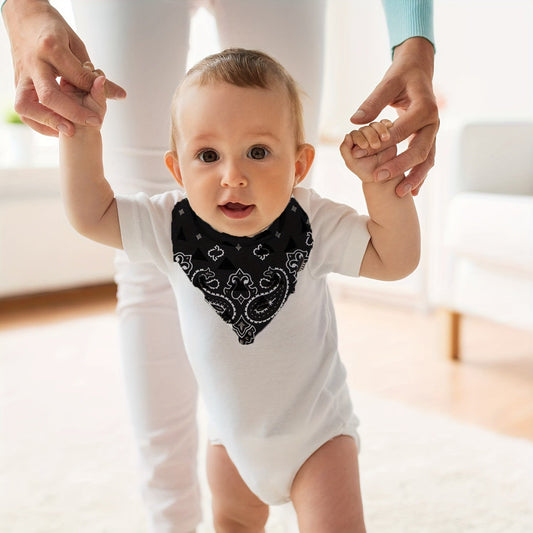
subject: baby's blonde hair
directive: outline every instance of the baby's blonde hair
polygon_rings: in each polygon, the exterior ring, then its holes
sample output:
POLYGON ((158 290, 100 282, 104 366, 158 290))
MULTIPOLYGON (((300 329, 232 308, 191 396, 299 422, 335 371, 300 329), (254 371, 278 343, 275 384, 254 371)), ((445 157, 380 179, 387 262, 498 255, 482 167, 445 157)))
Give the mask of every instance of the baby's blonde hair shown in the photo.
POLYGON ((181 88, 189 79, 201 86, 216 83, 226 83, 240 87, 271 89, 278 85, 285 89, 288 97, 292 117, 294 122, 296 146, 299 146, 305 142, 302 105, 298 86, 294 79, 280 63, 268 55, 260 51, 235 48, 231 48, 204 58, 190 69, 174 95, 172 103, 171 120, 171 150, 176 153, 176 135, 177 129, 176 114, 177 102, 181 88))

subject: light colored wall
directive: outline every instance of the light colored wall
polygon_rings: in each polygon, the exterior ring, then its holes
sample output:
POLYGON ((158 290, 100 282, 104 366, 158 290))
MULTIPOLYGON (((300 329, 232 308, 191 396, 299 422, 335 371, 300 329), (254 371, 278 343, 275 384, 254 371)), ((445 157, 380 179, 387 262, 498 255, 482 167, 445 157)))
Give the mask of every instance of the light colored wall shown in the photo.
MULTIPOLYGON (((435 0, 435 30, 438 49, 436 59, 435 88, 444 106, 443 113, 463 116, 520 117, 533 114, 533 1, 526 0, 435 0)), ((381 2, 364 0, 330 0, 328 19, 329 34, 323 122, 326 133, 334 137, 344 130, 350 115, 380 79, 390 60, 386 27, 381 2)), ((0 107, 4 108, 13 98, 13 75, 6 32, 3 28, 0 33, 0 107)), ((54 4, 71 20, 70 2, 66 0, 53 0, 54 4)))
MULTIPOLYGON (((533 1, 527 0, 434 0, 435 32, 437 47, 434 83, 444 121, 449 117, 520 118, 533 115, 533 1)), ((380 1, 363 0, 330 0, 328 19, 329 34, 323 122, 325 136, 336 138, 342 134, 350 116, 380 80, 390 60, 385 19, 380 1)))
MULTIPOLYGON (((437 162, 418 202, 425 234, 435 236, 435 228, 440 228, 444 206, 442 187, 450 181, 450 142, 449 125, 459 119, 474 118, 533 118, 533 2, 529 0, 505 0, 505 4, 495 0, 435 0, 435 29, 437 44, 435 87, 441 106, 441 132, 438 142, 437 162), (424 219, 430 201, 434 228, 424 219)), ((378 0, 330 0, 327 19, 328 29, 327 58, 323 112, 323 134, 337 144, 350 127, 349 117, 380 80, 390 61, 387 31, 381 4, 378 0)), ((335 147, 323 147, 315 165, 316 183, 324 193, 357 206, 363 205, 353 186, 353 178, 344 168, 335 147), (329 179, 332 172, 337 176, 335 180, 329 179)), ((0 109, 14 97, 11 61, 5 31, 0 30, 0 109)), ((193 26, 191 62, 216 48, 216 37, 206 39, 206 25, 214 33, 213 22, 203 13, 193 24, 202 26, 201 33, 195 34, 193 26)), ((53 154, 57 143, 52 139, 34 136, 38 146, 44 147, 39 153, 53 154)), ((420 292, 426 274, 423 267, 408 283, 420 292)), ((54 4, 71 20, 69 0, 55 0, 54 4)), ((6 185, 21 184, 23 180, 14 180, 6 178, 6 185)), ((425 253, 435 257, 435 250, 425 245, 425 253)), ((440 240, 428 237, 429 243, 440 240)), ((58 197, 56 210, 60 210, 58 197)))
POLYGON ((510 118, 521 118, 533 115, 533 2, 529 0, 436 0, 435 5, 435 23, 438 46, 435 86, 437 93, 446 99, 444 112, 465 117, 510 118))

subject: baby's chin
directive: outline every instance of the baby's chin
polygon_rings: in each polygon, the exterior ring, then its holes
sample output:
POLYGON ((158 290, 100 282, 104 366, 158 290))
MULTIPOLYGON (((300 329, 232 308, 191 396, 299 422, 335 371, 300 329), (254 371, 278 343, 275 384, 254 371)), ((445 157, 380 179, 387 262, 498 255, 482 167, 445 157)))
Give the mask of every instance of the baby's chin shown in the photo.
POLYGON ((252 238, 262 233, 268 229, 271 224, 257 228, 247 230, 243 229, 244 230, 240 230, 233 228, 227 228, 224 230, 216 230, 220 233, 224 233, 230 235, 234 237, 245 238, 252 238))
POLYGON ((250 238, 257 236, 269 228, 273 221, 261 224, 232 223, 216 224, 210 224, 217 232, 229 235, 233 237, 250 238))

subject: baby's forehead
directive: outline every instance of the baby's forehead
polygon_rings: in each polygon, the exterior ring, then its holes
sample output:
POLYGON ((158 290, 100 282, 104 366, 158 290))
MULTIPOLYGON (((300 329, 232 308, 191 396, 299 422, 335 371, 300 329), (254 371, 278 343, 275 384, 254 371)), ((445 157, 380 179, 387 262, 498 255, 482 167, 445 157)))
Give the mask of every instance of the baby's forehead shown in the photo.
POLYGON ((211 88, 215 89, 218 87, 233 87, 240 90, 263 91, 278 93, 281 98, 289 96, 289 92, 282 82, 277 80, 273 80, 264 85, 233 83, 224 79, 212 78, 205 78, 195 73, 186 77, 179 86, 174 96, 174 102, 182 98, 188 91, 200 88, 211 88))
POLYGON ((178 137, 183 125, 183 120, 189 120, 198 121, 207 112, 209 118, 213 118, 212 106, 223 112, 215 112, 216 118, 220 120, 225 115, 224 110, 237 109, 245 110, 240 116, 246 115, 253 122, 254 117, 258 120, 264 120, 265 113, 279 124, 286 124, 293 127, 297 144, 304 142, 303 126, 299 104, 282 81, 274 80, 267 88, 255 85, 245 85, 238 83, 231 83, 223 79, 214 78, 206 78, 195 73, 188 75, 177 89, 172 102, 171 118, 174 140, 178 137), (256 93, 249 98, 242 91, 250 91, 256 93), (203 87, 209 91, 203 92, 203 87), (260 110, 256 114, 255 109, 260 110))

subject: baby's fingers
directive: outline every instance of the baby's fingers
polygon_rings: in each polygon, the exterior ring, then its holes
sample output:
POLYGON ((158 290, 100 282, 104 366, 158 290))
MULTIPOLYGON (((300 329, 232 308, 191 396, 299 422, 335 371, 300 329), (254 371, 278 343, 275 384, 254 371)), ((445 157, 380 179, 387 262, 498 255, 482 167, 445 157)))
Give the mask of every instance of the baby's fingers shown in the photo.
POLYGON ((105 84, 106 80, 104 75, 101 75, 94 80, 90 93, 85 96, 83 103, 83 105, 92 111, 97 115, 92 122, 88 122, 89 125, 94 126, 100 126, 102 122, 107 109, 106 102, 106 95, 105 84))
POLYGON ((352 131, 350 134, 358 148, 353 150, 352 155, 357 158, 365 157, 370 154, 375 153, 382 148, 383 143, 389 143, 391 137, 389 129, 394 125, 389 119, 384 119, 379 122, 374 122, 357 130, 352 131))
POLYGON ((349 164, 348 162, 353 159, 357 159, 356 151, 361 151, 361 148, 354 142, 354 138, 357 139, 357 132, 353 131, 353 132, 346 134, 344 139, 340 146, 340 150, 341 154, 347 165, 349 164))
POLYGON ((367 139, 369 144, 372 149, 377 150, 381 148, 383 142, 387 142, 390 138, 390 134, 389 129, 392 125, 392 122, 386 119, 379 122, 373 122, 367 126, 362 127, 360 130, 367 139))
POLYGON ((370 148, 373 150, 378 150, 382 147, 382 142, 387 142, 390 138, 390 134, 388 128, 388 124, 393 125, 388 121, 382 121, 380 122, 374 122, 357 130, 359 142, 357 143, 361 148, 366 149, 370 148))
POLYGON ((390 138, 390 134, 389 130, 393 124, 390 120, 384 118, 382 121, 376 122, 371 123, 370 125, 377 133, 379 137, 380 141, 388 141, 390 138))
POLYGON ((355 151, 364 150, 366 155, 366 151, 369 147, 369 143, 365 135, 359 130, 352 130, 347 136, 348 140, 350 140, 352 144, 352 149, 355 151))
POLYGON ((103 74, 94 80, 91 90, 90 95, 94 101, 97 105, 105 110, 106 106, 106 93, 105 86, 106 78, 103 74))

